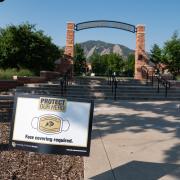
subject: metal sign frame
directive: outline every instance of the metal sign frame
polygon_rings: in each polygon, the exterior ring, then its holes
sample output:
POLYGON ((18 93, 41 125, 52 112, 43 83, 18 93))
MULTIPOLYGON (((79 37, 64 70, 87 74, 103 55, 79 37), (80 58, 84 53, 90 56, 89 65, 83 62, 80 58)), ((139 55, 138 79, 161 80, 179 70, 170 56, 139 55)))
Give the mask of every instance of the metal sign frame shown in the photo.
POLYGON ((133 25, 126 23, 115 21, 101 20, 97 20, 95 21, 89 21, 83 22, 76 24, 75 25, 75 30, 78 31, 91 28, 111 28, 120 29, 134 33, 136 32, 136 27, 133 25))
MULTIPOLYGON (((3 123, 8 123, 8 127, 9 126, 12 124, 9 124, 10 120, 11 122, 13 107, 13 100, 14 100, 13 96, 0 96, 0 109, 4 111, 1 111, 0 114, 0 124, 3 123)), ((7 143, 0 142, 0 151, 8 151, 9 149, 9 144, 7 143)), ((2 133, 0 128, 0 134, 2 133)), ((7 140, 9 141, 9 136, 7 140)))
POLYGON ((16 149, 28 151, 44 153, 51 154, 57 154, 72 155, 85 156, 89 156, 90 150, 90 145, 92 126, 93 113, 94 107, 94 103, 92 100, 80 99, 66 98, 67 102, 68 101, 74 102, 72 101, 79 102, 90 103, 90 107, 89 118, 88 127, 87 146, 85 147, 77 146, 73 146, 67 145, 69 146, 58 144, 60 145, 38 143, 34 142, 29 142, 23 141, 13 140, 13 135, 15 123, 16 112, 17 102, 19 97, 22 98, 33 98, 38 99, 43 96, 43 97, 52 98, 63 98, 65 97, 56 96, 50 95, 52 96, 42 95, 36 95, 20 93, 18 93, 15 95, 14 102, 14 107, 13 116, 11 124, 10 138, 9 145, 11 149, 16 149), (15 144, 16 146, 13 145, 15 144))

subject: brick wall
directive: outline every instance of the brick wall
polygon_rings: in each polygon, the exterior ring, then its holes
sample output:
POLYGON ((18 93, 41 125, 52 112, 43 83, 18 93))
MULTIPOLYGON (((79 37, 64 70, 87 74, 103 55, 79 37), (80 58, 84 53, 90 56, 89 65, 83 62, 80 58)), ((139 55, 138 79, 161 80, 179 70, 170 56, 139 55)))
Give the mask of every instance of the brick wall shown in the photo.
POLYGON ((66 37, 66 41, 65 54, 72 57, 74 56, 74 30, 75 24, 71 22, 70 22, 68 23, 67 24, 67 28, 66 37))

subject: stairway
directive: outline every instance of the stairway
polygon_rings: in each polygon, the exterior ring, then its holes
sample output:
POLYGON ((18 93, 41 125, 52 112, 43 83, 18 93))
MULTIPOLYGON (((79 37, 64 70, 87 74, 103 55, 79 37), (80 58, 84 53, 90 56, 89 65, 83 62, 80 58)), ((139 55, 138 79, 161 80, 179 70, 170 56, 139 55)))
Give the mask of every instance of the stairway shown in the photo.
MULTIPOLYGON (((155 99, 162 100, 170 99, 173 100, 180 100, 180 89, 173 87, 172 86, 170 90, 168 90, 168 95, 169 96, 165 97, 165 89, 164 87, 160 87, 160 91, 161 92, 157 93, 157 87, 153 87, 150 85, 146 85, 146 81, 141 80, 137 80, 130 78, 118 78, 118 84, 116 98, 118 100, 125 100, 129 99, 133 100, 152 100, 150 99, 157 100, 155 99)), ((82 97, 82 98, 86 97, 96 99, 112 99, 115 97, 112 93, 112 88, 111 86, 107 84, 107 80, 104 78, 93 77, 95 78, 82 78, 76 79, 73 85, 69 87, 67 92, 67 96, 76 97, 82 97)))
MULTIPOLYGON (((161 92, 157 93, 157 86, 152 87, 151 85, 146 85, 146 81, 141 80, 136 80, 132 78, 118 78, 118 84, 116 96, 116 100, 180 100, 180 88, 172 87, 168 90, 168 94, 166 98, 165 95, 165 89, 164 87, 160 87, 160 91, 161 92)), ((108 86, 107 78, 99 77, 79 77, 74 80, 72 84, 67 87, 67 91, 64 95, 68 97, 76 98, 97 99, 114 99, 114 95, 112 92, 112 88, 109 84, 108 86)), ((20 91, 31 92, 43 94, 49 94, 62 95, 60 89, 59 81, 55 81, 48 84, 44 84, 34 85, 37 87, 33 87, 29 84, 28 87, 24 88, 18 88, 17 91, 20 91)))
MULTIPOLYGON (((133 100, 163 100, 168 99, 175 100, 180 99, 180 92, 178 88, 173 87, 169 90, 168 91, 168 95, 169 96, 165 97, 165 89, 164 87, 160 87, 160 91, 161 92, 157 93, 157 87, 153 87, 150 85, 146 85, 146 81, 141 80, 136 80, 128 78, 118 78, 118 84, 116 98, 118 100, 125 100, 129 99, 133 100)), ((68 87, 67 94, 68 97, 91 98, 89 99, 114 99, 114 95, 112 92, 112 87, 108 84, 106 79, 104 78, 92 77, 88 77, 86 78, 77 78, 73 84, 72 86, 68 87)))

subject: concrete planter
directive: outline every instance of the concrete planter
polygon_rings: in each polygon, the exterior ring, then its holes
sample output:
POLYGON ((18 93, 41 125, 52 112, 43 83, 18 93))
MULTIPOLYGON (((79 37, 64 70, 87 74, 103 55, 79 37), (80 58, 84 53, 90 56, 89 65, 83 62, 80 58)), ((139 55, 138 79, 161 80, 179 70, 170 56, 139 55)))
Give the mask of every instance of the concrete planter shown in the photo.
POLYGON ((0 80, 0 89, 4 89, 2 90, 16 88, 18 86, 20 86, 24 84, 23 82, 20 82, 16 80, 0 80))
POLYGON ((17 81, 24 84, 33 83, 42 83, 46 81, 47 80, 43 77, 19 77, 21 76, 17 77, 17 81))

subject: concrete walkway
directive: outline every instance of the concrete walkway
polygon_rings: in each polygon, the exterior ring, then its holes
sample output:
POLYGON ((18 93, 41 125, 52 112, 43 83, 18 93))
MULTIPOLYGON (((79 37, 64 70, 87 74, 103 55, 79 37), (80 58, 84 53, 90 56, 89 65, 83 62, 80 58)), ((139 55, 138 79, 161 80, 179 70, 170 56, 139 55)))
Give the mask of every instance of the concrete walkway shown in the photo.
POLYGON ((141 102, 135 101, 122 101, 118 102, 102 101, 96 101, 95 106, 93 128, 90 157, 84 158, 85 179, 102 180, 154 180, 158 179, 163 180, 180 180, 180 110, 179 106, 180 102, 162 101, 141 102))

